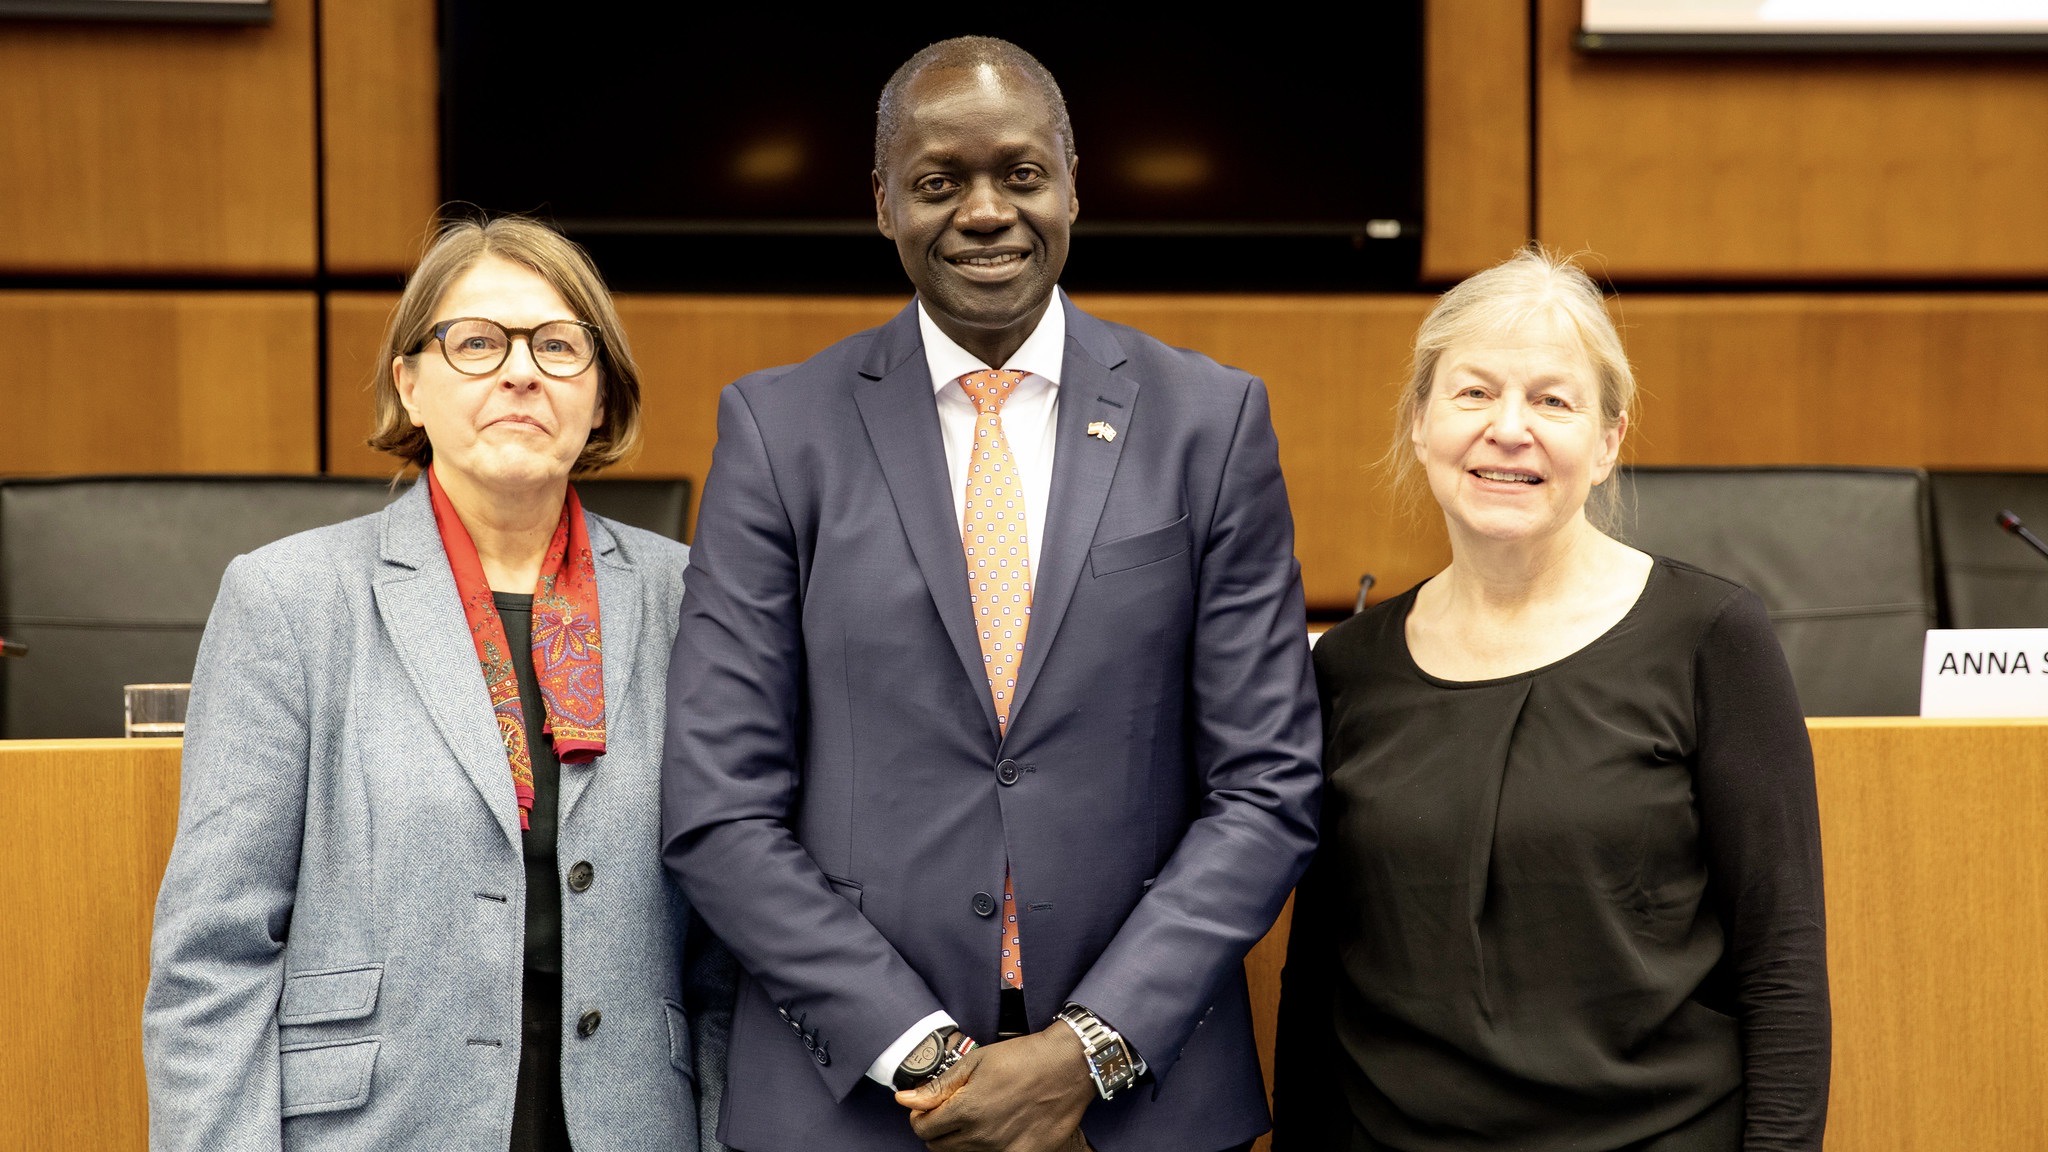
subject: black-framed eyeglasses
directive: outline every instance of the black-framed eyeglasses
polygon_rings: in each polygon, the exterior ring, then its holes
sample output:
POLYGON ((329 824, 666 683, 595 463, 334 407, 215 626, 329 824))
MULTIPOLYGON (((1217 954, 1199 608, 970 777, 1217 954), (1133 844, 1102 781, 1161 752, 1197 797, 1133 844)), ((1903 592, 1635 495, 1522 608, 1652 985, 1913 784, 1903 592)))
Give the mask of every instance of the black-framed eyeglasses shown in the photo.
POLYGON ((526 338, 534 364, 545 374, 559 378, 572 378, 587 369, 595 358, 599 344, 600 332, 595 326, 576 320, 554 320, 532 328, 509 328, 488 318, 462 317, 438 322, 426 337, 439 341, 444 358, 455 371, 475 377, 495 372, 508 359, 514 338, 526 338))

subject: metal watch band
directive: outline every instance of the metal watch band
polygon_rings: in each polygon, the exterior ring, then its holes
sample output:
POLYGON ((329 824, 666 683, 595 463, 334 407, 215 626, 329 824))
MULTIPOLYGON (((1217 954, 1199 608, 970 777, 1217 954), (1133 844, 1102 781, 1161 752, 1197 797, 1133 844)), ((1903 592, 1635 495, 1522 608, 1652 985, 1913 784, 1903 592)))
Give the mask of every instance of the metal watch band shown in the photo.
POLYGON ((1082 1044, 1091 1077, 1102 1099, 1107 1102, 1136 1083, 1139 1074, 1128 1046, 1120 1035, 1092 1012, 1080 1005, 1068 1003, 1057 1016, 1074 1031, 1082 1044))

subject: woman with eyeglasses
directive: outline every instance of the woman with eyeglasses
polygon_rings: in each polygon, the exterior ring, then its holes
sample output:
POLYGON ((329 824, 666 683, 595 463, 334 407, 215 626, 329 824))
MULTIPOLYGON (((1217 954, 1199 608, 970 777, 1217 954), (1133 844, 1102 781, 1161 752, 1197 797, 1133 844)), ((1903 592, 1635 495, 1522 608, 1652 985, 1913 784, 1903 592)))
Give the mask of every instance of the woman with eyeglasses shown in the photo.
POLYGON ((585 512, 570 481, 628 456, 639 437, 639 378, 611 299, 586 254, 547 226, 510 217, 445 226, 417 266, 391 319, 375 388, 378 428, 370 443, 421 469, 420 481, 381 513, 281 540, 230 565, 201 645, 188 714, 178 832, 158 901, 144 1027, 153 1150, 482 1149, 660 1152, 710 1148, 733 988, 731 963, 664 874, 657 851, 665 672, 684 584, 684 546, 585 512))

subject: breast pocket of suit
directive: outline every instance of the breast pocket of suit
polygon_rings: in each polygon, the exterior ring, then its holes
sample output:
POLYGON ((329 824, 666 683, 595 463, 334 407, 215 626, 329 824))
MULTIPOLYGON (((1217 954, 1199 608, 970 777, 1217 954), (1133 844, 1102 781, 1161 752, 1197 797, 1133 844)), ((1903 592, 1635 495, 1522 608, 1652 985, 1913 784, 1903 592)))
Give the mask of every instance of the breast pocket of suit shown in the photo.
MULTIPOLYGON (((1152 566, 1164 566, 1167 562, 1186 555, 1190 548, 1187 514, 1163 526, 1094 545, 1089 551, 1090 574, 1097 579, 1152 566)), ((1177 566, 1185 570, 1185 563, 1177 566)))

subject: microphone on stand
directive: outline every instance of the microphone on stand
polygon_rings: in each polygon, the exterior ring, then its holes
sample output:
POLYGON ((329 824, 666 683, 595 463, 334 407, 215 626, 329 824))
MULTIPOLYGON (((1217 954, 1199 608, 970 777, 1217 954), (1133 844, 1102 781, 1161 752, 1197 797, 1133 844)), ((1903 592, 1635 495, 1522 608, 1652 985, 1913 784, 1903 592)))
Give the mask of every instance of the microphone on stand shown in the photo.
POLYGON ((0 637, 0 657, 22 657, 27 655, 29 651, 28 646, 19 642, 9 641, 4 637, 0 637))
POLYGON ((1361 575, 1351 614, 1357 614, 1363 611, 1366 606, 1368 594, 1376 582, 1375 576, 1369 572, 1361 575))
POLYGON ((1997 522, 2000 528, 2020 538, 2045 558, 2048 558, 2048 544, 2027 527, 2015 513, 2010 510, 2001 510, 1997 516, 1997 522))

